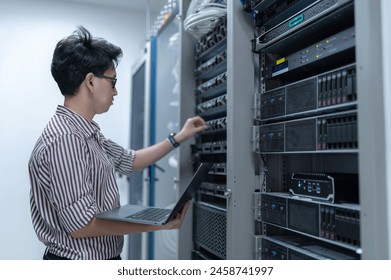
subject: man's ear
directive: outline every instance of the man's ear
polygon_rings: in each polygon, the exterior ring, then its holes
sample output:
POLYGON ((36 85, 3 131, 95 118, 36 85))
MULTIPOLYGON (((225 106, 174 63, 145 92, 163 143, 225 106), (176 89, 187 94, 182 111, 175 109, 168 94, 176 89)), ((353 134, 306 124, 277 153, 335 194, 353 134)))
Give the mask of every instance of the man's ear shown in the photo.
POLYGON ((88 73, 85 78, 85 83, 87 87, 90 91, 93 89, 94 85, 93 83, 94 75, 93 73, 88 73))

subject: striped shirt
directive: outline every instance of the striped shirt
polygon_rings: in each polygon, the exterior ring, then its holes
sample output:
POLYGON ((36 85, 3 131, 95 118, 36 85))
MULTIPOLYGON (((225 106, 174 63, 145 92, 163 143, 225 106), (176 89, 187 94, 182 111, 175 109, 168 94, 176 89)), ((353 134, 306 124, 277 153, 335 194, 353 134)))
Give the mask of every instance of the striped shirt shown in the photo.
POLYGON ((74 259, 109 259, 120 255, 123 247, 124 236, 107 236, 75 239, 71 237, 70 233, 86 226, 97 213, 120 206, 119 192, 116 181, 116 172, 129 176, 133 171, 134 151, 124 149, 112 141, 105 138, 101 133, 98 124, 93 121, 89 122, 81 116, 67 108, 59 105, 55 114, 44 129, 33 150, 29 162, 29 171, 31 188, 30 193, 30 202, 32 222, 35 231, 38 237, 48 248, 49 252, 59 256, 74 259))

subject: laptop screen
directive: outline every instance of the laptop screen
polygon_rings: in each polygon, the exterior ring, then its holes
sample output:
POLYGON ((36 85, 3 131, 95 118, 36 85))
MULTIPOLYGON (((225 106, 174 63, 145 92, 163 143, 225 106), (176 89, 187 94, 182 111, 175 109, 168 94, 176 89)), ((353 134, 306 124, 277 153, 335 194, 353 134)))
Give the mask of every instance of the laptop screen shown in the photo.
POLYGON ((192 199, 197 190, 205 179, 212 165, 212 163, 202 162, 193 176, 185 191, 176 205, 173 210, 169 217, 167 219, 166 223, 172 220, 179 214, 186 203, 186 202, 192 199))

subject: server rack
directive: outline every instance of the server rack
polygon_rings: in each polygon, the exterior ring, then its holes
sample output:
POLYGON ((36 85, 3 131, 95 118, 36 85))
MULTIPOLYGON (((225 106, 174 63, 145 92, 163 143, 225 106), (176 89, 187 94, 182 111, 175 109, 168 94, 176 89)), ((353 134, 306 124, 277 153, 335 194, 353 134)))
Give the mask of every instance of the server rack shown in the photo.
MULTIPOLYGON (((131 110, 132 114, 131 119, 130 148, 139 149, 150 145, 151 119, 151 43, 147 42, 138 59, 132 66, 131 77, 132 81, 131 98, 131 110)), ((150 168, 137 172, 127 178, 129 185, 129 203, 143 205, 148 204, 148 199, 150 187, 150 179, 151 177, 150 168)), ((127 235, 128 241, 128 259, 146 259, 148 255, 148 237, 147 233, 127 235)))
MULTIPOLYGON (((292 203, 291 199, 283 196, 289 194, 288 183, 294 174, 304 173, 297 166, 318 171, 305 173, 339 173, 356 174, 359 178, 359 203, 348 207, 359 212, 361 253, 353 253, 353 258, 370 259, 389 259, 391 250, 389 228, 391 216, 387 201, 391 200, 389 186, 387 137, 388 113, 387 82, 388 56, 382 53, 382 47, 388 47, 389 30, 381 28, 390 19, 384 14, 390 4, 383 0, 354 1, 354 27, 356 31, 354 53, 355 60, 344 61, 344 65, 322 68, 320 72, 304 76, 285 84, 274 84, 274 78, 264 83, 260 71, 262 64, 259 53, 253 52, 252 40, 261 34, 263 28, 255 25, 254 17, 243 12, 243 3, 258 4, 278 3, 282 1, 227 1, 227 90, 226 147, 219 141, 209 143, 204 149, 226 150, 226 241, 225 245, 226 259, 262 259, 262 242, 281 249, 275 251, 292 257, 349 259, 353 251, 350 247, 302 233, 298 230, 279 226, 268 226, 269 231, 264 235, 266 225, 262 221, 261 195, 272 193, 272 198, 285 199, 286 203, 292 203), (261 152, 257 134, 260 126, 299 121, 303 118, 318 118, 328 114, 343 114, 349 110, 357 111, 357 148, 324 150, 318 150, 317 146, 311 151, 261 152), (310 87, 311 83, 323 82, 323 77, 345 75, 349 77, 356 74, 356 101, 331 106, 306 105, 303 112, 293 105, 276 116, 261 107, 260 102, 274 99, 272 95, 292 97, 296 86, 310 87), (266 115, 266 119, 261 120, 260 115, 266 115), (286 233, 274 232, 275 228, 286 233), (322 112, 322 116, 313 113, 322 112)), ((180 28, 181 37, 180 60, 180 127, 196 109, 194 73, 195 65, 194 39, 180 28)), ((180 169, 179 191, 184 190, 194 171, 194 145, 189 141, 179 147, 180 169)), ((191 259, 193 248, 193 209, 189 209, 187 217, 179 233, 178 259, 191 259)), ((190 1, 184 0, 178 17, 183 17, 190 1)), ((325 201, 310 201, 313 206, 324 209, 325 201)), ((207 184, 203 186, 205 192, 220 192, 222 188, 215 190, 207 184)), ((305 6, 314 2, 301 0, 295 2, 305 6)), ((198 254, 197 258, 206 259, 215 256, 198 254)), ((294 10, 284 10, 287 16, 292 15, 294 10)), ((279 42, 269 45, 271 51, 273 46, 277 48, 279 42)), ((293 54, 296 50, 292 50, 284 55, 293 54)), ((322 105, 324 99, 316 100, 322 105)), ((286 78, 290 75, 281 73, 286 78)))
POLYGON ((252 258, 254 223, 252 217, 252 209, 251 204, 254 181, 254 167, 252 163, 251 144, 251 110, 254 87, 254 72, 253 68, 254 56, 249 52, 253 35, 251 28, 251 20, 243 16, 241 5, 239 1, 227 1, 227 15, 209 36, 216 36, 218 42, 214 42, 209 50, 204 49, 198 56, 196 52, 208 44, 206 40, 207 36, 201 40, 201 45, 193 45, 194 52, 193 61, 195 71, 192 75, 192 84, 196 85, 193 94, 194 103, 192 111, 203 116, 211 128, 199 136, 191 151, 192 161, 196 166, 199 161, 213 161, 214 165, 208 179, 202 185, 194 205, 193 218, 191 225, 183 228, 181 232, 189 233, 190 228, 192 239, 181 238, 182 256, 186 255, 186 244, 191 243, 192 259, 248 259, 252 258))
POLYGON ((257 36, 252 41, 252 51, 259 55, 259 89, 254 98, 254 124, 253 151, 260 159, 260 188, 254 192, 255 219, 257 224, 255 232, 255 257, 261 259, 361 259, 361 229, 358 179, 352 182, 353 186, 336 178, 358 178, 359 173, 358 156, 359 152, 357 102, 360 97, 357 92, 356 58, 355 54, 356 40, 354 9, 354 1, 336 0, 314 1, 246 1, 245 9, 252 12, 257 36), (345 189, 349 189, 348 195, 334 200, 345 189))
POLYGON ((196 166, 202 162, 213 162, 213 166, 206 181, 200 186, 194 206, 193 219, 193 240, 194 244, 193 259, 203 258, 220 259, 226 259, 226 176, 227 172, 226 163, 227 141, 226 129, 227 121, 227 51, 226 47, 227 19, 223 16, 212 30, 203 36, 195 45, 195 67, 194 71, 196 88, 195 95, 196 105, 194 113, 203 117, 209 127, 206 131, 197 136, 196 143, 193 147, 194 162, 196 166))
MULTIPOLYGON (((135 116, 138 120, 143 120, 147 123, 144 138, 147 147, 167 137, 169 133, 176 132, 182 127, 187 118, 193 116, 189 108, 194 108, 194 101, 186 97, 186 93, 192 90, 192 78, 187 81, 192 76, 193 52, 189 45, 192 40, 183 30, 182 21, 183 15, 187 10, 190 0, 167 0, 164 6, 151 27, 150 32, 150 39, 148 52, 149 58, 146 64, 148 78, 146 88, 146 108, 143 116, 135 116)), ((191 139, 177 149, 148 168, 144 170, 142 179, 144 187, 143 194, 144 204, 166 207, 170 207, 185 189, 192 176, 192 166, 190 162, 190 149, 191 139)), ((178 258, 189 259, 191 255, 186 253, 188 244, 187 238, 189 229, 185 222, 182 231, 175 230, 164 232, 155 232, 143 234, 141 259, 174 259, 178 258)), ((139 240, 134 238, 133 244, 138 245, 139 240)))

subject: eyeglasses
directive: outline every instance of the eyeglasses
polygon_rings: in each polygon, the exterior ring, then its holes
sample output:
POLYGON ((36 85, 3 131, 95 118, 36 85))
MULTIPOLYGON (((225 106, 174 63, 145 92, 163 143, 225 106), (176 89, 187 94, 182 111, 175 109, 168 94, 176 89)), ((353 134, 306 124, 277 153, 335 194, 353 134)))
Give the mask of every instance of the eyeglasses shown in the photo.
POLYGON ((111 84, 113 89, 115 88, 117 80, 117 78, 115 78, 103 75, 94 74, 95 76, 99 78, 103 78, 111 80, 111 84))

